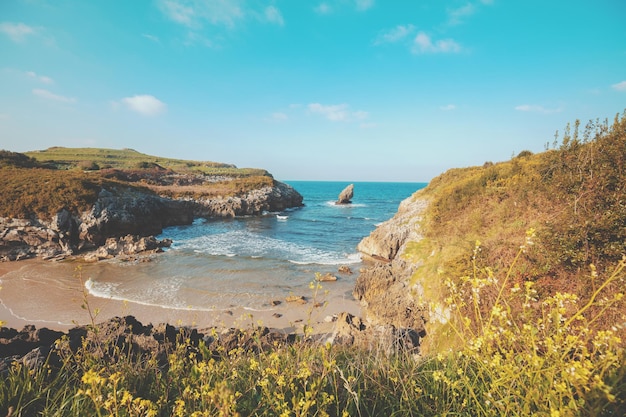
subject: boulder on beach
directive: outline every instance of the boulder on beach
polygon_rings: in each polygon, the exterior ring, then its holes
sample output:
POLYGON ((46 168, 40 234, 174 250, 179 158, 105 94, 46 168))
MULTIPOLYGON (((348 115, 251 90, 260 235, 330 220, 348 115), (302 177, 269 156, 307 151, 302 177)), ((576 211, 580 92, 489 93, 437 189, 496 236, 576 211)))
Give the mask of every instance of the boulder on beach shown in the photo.
POLYGON ((339 205, 346 204, 351 204, 351 201, 353 197, 354 187, 353 183, 344 188, 339 195, 338 199, 335 204, 339 205))

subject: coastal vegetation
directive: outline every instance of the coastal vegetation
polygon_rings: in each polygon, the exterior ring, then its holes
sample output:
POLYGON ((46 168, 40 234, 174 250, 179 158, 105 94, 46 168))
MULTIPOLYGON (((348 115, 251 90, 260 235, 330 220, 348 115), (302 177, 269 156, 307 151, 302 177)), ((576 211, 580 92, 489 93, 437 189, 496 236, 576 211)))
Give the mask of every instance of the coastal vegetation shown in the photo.
MULTIPOLYGON (((208 416, 442 416, 588 416, 616 416, 626 414, 626 300, 624 296, 626 285, 626 112, 612 121, 591 121, 582 129, 577 121, 540 154, 522 151, 509 161, 451 170, 438 177, 412 198, 429 201, 420 226, 423 239, 408 243, 402 255, 404 262, 418 265, 405 288, 428 303, 428 326, 421 352, 373 343, 368 351, 302 336, 292 343, 261 344, 259 329, 247 329, 253 341, 231 349, 211 347, 208 341, 192 344, 184 328, 164 360, 154 356, 137 356, 115 344, 91 343, 72 350, 62 339, 57 345, 61 363, 32 368, 15 361, 0 384, 0 413, 19 415, 208 416)), ((99 330, 94 321, 91 332, 99 330)))

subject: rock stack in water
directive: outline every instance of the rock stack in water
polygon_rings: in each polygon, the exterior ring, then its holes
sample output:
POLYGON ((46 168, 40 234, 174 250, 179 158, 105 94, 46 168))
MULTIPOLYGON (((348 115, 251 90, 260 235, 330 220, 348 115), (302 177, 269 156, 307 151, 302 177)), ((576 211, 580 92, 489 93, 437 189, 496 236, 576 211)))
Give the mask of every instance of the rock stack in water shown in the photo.
POLYGON ((354 185, 350 184, 345 188, 342 191, 339 195, 338 199, 335 204, 337 205, 350 204, 351 204, 353 196, 354 189, 354 185))

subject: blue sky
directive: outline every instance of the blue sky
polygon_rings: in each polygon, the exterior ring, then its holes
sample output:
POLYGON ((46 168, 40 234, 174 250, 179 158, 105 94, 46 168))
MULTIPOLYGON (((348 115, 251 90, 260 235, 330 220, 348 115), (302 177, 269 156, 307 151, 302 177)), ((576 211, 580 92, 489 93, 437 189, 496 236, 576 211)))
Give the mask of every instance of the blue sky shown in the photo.
POLYGON ((281 180, 426 181, 450 168, 502 161, 523 150, 540 152, 569 121, 612 118, 626 108, 626 0, 511 1, 497 0, 134 0, 0 0, 0 148, 23 152, 54 146, 128 148, 155 155, 232 163, 238 166, 266 168, 281 180))

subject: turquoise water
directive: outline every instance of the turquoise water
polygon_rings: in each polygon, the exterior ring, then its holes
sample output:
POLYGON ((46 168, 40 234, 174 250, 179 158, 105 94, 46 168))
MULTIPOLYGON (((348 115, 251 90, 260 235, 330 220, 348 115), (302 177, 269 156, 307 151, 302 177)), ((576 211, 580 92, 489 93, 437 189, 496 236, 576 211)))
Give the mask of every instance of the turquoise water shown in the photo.
MULTIPOLYGON (((306 294, 316 273, 337 273, 338 266, 347 265, 356 272, 362 265, 355 246, 379 224, 394 215, 401 201, 427 184, 421 183, 355 183, 353 204, 338 207, 334 202, 341 191, 349 183, 333 182, 287 181, 304 196, 305 206, 278 213, 267 213, 262 216, 217 220, 197 219, 192 225, 168 228, 158 237, 172 239, 174 243, 166 253, 154 257, 151 263, 125 263, 114 260, 115 266, 92 271, 88 289, 93 295, 170 308, 192 309, 206 311, 243 307, 250 310, 270 310, 272 300, 292 294, 306 294)), ((341 276, 332 286, 334 296, 350 300, 356 274, 341 276)))

